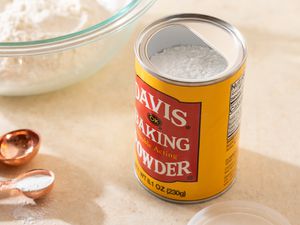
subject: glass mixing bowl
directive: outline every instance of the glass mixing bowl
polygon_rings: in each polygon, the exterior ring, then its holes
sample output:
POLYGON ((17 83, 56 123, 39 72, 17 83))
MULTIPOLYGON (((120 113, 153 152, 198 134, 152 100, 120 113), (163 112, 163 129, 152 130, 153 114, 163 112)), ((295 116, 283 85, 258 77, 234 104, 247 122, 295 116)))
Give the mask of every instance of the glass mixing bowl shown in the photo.
MULTIPOLYGON (((128 40, 134 27, 135 21, 151 7, 155 0, 113 0, 116 4, 114 5, 114 9, 110 9, 110 14, 108 18, 94 25, 73 33, 49 39, 24 42, 0 42, 0 95, 13 96, 30 95, 43 93, 59 89, 75 83, 95 73, 111 59, 128 40)), ((106 2, 112 3, 112 0, 106 0, 106 2)))

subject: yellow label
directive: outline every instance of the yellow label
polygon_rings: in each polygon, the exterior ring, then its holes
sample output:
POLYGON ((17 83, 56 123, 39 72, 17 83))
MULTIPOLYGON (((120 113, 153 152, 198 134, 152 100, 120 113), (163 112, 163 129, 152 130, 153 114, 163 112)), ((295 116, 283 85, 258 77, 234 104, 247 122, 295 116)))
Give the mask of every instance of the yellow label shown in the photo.
POLYGON ((147 189, 164 198, 177 201, 201 201, 222 193, 233 181, 235 177, 238 152, 239 126, 242 94, 244 66, 237 73, 225 80, 217 83, 204 86, 180 86, 168 83, 157 78, 146 71, 136 61, 137 84, 136 105, 137 111, 136 130, 137 128, 135 171, 139 180, 147 189))

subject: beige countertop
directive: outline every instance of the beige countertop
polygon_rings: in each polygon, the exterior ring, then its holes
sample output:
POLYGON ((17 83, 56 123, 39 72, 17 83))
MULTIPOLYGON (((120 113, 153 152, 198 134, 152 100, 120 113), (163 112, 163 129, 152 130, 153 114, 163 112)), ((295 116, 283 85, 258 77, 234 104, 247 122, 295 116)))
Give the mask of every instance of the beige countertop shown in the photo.
POLYGON ((19 198, 8 199, 0 197, 0 224, 41 224, 108 225, 143 224, 147 225, 166 224, 174 225, 185 224, 197 211, 215 202, 227 200, 250 200, 262 203, 279 211, 289 219, 292 225, 299 225, 300 217, 300 77, 300 23, 299 19, 300 5, 299 0, 278 1, 245 0, 237 1, 196 0, 176 1, 159 0, 153 8, 141 19, 137 29, 127 46, 98 74, 78 84, 60 91, 40 96, 22 97, 0 97, 0 133, 19 128, 31 128, 40 132, 42 139, 40 154, 30 163, 23 167, 11 169, 0 165, 0 176, 11 177, 21 172, 34 168, 45 168, 53 170, 57 176, 56 186, 51 194, 44 199, 27 205, 22 204, 24 200, 19 198), (247 39, 249 50, 249 56, 243 106, 243 113, 241 135, 241 146, 238 179, 234 186, 225 194, 219 198, 204 204, 182 205, 168 203, 155 198, 140 187, 133 174, 134 118, 134 57, 132 47, 138 31, 154 19, 171 13, 195 12, 213 15, 224 19, 238 27, 247 39))

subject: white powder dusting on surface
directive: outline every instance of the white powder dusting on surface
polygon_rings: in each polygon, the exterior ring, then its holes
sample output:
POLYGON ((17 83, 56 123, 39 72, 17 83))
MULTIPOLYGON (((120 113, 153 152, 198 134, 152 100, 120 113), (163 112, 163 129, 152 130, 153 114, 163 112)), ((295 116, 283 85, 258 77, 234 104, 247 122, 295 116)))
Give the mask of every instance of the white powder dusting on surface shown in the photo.
POLYGON ((0 206, 3 205, 15 205, 20 206, 31 205, 35 205, 35 201, 32 199, 22 195, 11 196, 11 195, 7 193, 6 195, 1 196, 0 201, 0 206))
POLYGON ((23 225, 32 225, 37 224, 43 220, 46 214, 43 210, 35 208, 31 208, 28 206, 18 206, 13 212, 13 217, 17 220, 21 220, 23 225))
MULTIPOLYGON (((13 218, 18 221, 21 221, 23 225, 44 224, 43 220, 44 220, 48 212, 43 205, 43 203, 37 204, 34 200, 23 195, 21 195, 11 198, 3 199, 0 201, 0 205, 13 205, 17 206, 13 209, 12 214, 13 218)), ((22 179, 17 180, 12 184, 11 188, 16 188, 20 190, 25 192, 30 191, 40 190, 45 188, 52 184, 54 180, 54 178, 48 175, 34 175, 36 176, 26 177, 22 179)))
POLYGON ((53 183, 54 179, 52 176, 44 175, 36 175, 34 176, 26 177, 20 180, 17 180, 16 183, 14 183, 13 187, 25 192, 30 191, 37 191, 46 188, 53 183))
POLYGON ((40 224, 45 224, 43 221, 45 218, 48 212, 47 211, 43 205, 43 203, 37 205, 35 201, 22 195, 12 196, 7 195, 7 198, 0 198, 0 207, 5 207, 9 209, 10 208, 11 209, 5 212, 11 214, 12 218, 21 223, 17 223, 17 224, 28 225, 35 224, 33 225, 40 224))
POLYGON ((194 79, 198 80, 205 79, 212 77, 218 74, 226 69, 228 65, 226 59, 214 50, 208 47, 195 45, 179 45, 164 49, 160 52, 153 55, 150 59, 152 63, 158 70, 167 75, 174 78, 181 78, 193 80, 194 79))
MULTIPOLYGON (((53 38, 78 31, 96 24, 111 16, 118 10, 127 4, 129 1, 105 0, 36 0, 32 1, 28 0, 7 0, 1 1, 0 10, 0 42, 8 42, 31 41, 53 38)), ((99 60, 106 52, 106 46, 110 46, 112 41, 116 41, 112 38, 105 43, 99 42, 82 47, 54 54, 33 56, 15 57, 4 57, 0 58, 0 92, 3 93, 10 90, 17 90, 24 87, 29 88, 32 86, 37 87, 42 83, 46 85, 58 86, 61 83, 74 79, 82 74, 88 74, 95 71, 100 64, 99 60)), ((43 86, 39 88, 43 91, 43 86)))

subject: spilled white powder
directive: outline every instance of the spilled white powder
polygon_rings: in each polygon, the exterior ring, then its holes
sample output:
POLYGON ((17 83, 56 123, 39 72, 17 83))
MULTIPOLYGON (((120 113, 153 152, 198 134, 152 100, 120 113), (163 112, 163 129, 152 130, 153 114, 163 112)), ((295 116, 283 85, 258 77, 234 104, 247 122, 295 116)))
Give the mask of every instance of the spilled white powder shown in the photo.
MULTIPOLYGON (((110 17, 118 10, 128 4, 128 0, 118 1, 120 0, 18 0, 3 0, 0 5, 0 42, 8 42, 31 41, 53 38, 78 31, 96 24, 110 17)), ((105 43, 101 42, 83 47, 59 53, 47 55, 41 55, 29 57, 4 57, 0 58, 0 94, 10 90, 26 87, 27 89, 31 85, 37 85, 43 82, 50 82, 56 87, 62 77, 66 80, 74 79, 78 75, 87 73, 91 70, 93 72, 92 66, 99 65, 100 58, 105 52, 105 47, 110 45, 109 40, 105 43)))
POLYGON ((26 177, 20 180, 17 180, 16 184, 15 182, 13 186, 13 187, 25 192, 32 191, 37 191, 46 188, 53 183, 54 179, 52 176, 46 175, 36 175, 34 176, 26 177))
POLYGON ((12 195, 8 193, 6 194, 1 196, 0 201, 0 205, 5 205, 14 206, 12 205, 21 206, 32 205, 36 205, 34 199, 32 199, 23 195, 12 195))
POLYGON ((7 214, 10 214, 15 221, 14 223, 25 225, 30 225, 45 224, 45 222, 43 222, 47 215, 49 211, 50 210, 45 207, 45 202, 40 202, 37 204, 34 200, 23 195, 15 195, 11 196, 11 195, 7 193, 7 194, 2 196, 2 199, 0 196, 0 206, 6 207, 7 210, 5 210, 7 214))
POLYGON ((153 65, 160 71, 165 74, 174 78, 195 79, 200 80, 209 78, 214 76, 223 71, 227 68, 227 63, 226 59, 217 52, 209 47, 196 45, 179 45, 164 49, 160 52, 153 55, 150 59, 153 65))
POLYGON ((13 216, 15 220, 22 221, 22 225, 32 225, 41 224, 45 224, 45 223, 41 221, 45 218, 46 212, 43 210, 39 208, 33 208, 29 206, 27 206, 23 205, 25 206, 20 206, 16 208, 13 212, 13 216))

